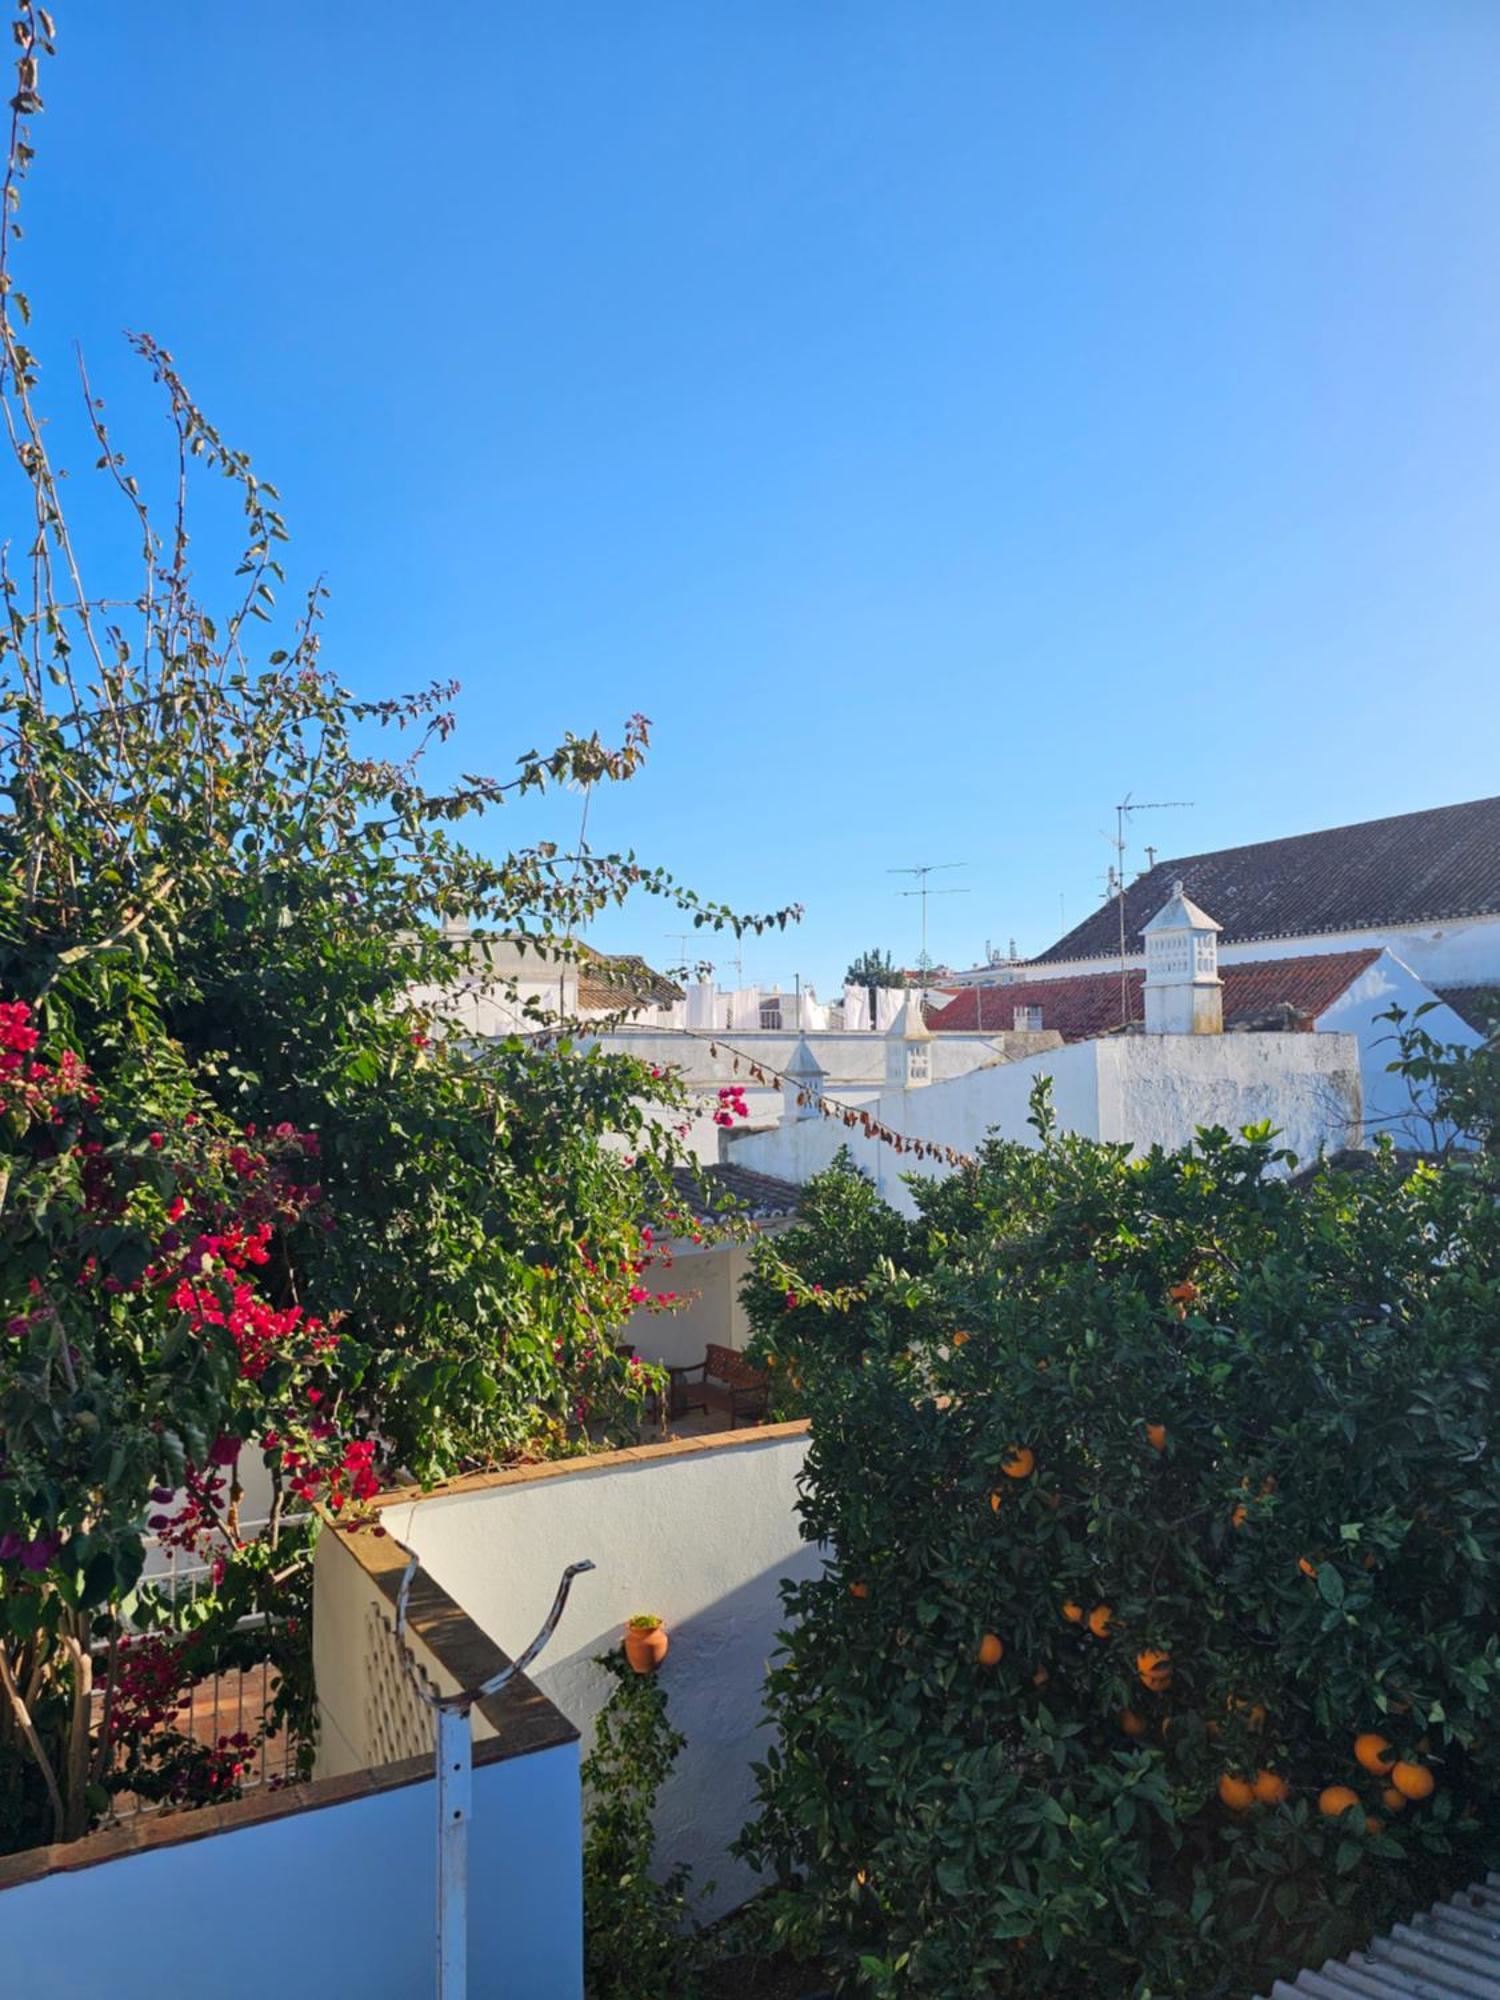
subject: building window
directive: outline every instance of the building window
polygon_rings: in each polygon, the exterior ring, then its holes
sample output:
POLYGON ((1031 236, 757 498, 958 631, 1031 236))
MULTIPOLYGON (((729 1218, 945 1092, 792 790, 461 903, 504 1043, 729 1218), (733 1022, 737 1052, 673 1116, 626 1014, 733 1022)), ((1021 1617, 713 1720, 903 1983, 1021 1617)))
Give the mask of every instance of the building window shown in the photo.
POLYGON ((782 1013, 780 999, 773 999, 760 1002, 760 1026, 763 1031, 780 1031, 782 1027, 782 1013))

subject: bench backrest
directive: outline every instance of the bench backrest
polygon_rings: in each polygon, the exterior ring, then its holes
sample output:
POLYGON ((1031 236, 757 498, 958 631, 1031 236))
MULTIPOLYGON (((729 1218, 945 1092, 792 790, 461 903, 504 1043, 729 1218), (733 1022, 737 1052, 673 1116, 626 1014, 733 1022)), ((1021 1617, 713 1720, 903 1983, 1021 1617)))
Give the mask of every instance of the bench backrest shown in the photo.
POLYGON ((706 1374, 735 1387, 761 1387, 769 1380, 765 1374, 749 1365, 738 1350, 716 1344, 707 1344, 705 1354, 706 1374))

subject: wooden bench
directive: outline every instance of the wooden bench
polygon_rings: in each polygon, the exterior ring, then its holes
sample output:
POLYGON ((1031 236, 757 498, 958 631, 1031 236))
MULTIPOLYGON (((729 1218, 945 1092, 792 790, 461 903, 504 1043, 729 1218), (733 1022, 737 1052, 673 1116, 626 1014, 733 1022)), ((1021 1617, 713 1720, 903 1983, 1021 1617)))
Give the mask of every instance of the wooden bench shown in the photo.
POLYGON ((733 1429, 742 1420, 750 1423, 764 1421, 768 1409, 770 1384, 768 1375, 750 1366, 739 1351, 717 1344, 707 1344, 703 1362, 669 1369, 671 1416, 678 1417, 697 1409, 725 1411, 733 1429))

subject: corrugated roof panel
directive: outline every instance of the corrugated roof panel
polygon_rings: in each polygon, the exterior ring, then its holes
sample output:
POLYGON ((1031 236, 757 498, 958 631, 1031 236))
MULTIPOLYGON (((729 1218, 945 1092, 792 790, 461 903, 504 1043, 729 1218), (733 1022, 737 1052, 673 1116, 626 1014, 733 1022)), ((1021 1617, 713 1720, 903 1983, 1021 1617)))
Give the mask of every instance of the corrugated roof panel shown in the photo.
POLYGON ((1276 1981, 1269 2000, 1391 2000, 1500 2000, 1500 1876, 1491 1873, 1482 1884, 1476 1884, 1371 1942, 1367 1951, 1352 1953, 1346 1960, 1327 1963, 1317 1971, 1304 1971, 1293 1984, 1276 1981))

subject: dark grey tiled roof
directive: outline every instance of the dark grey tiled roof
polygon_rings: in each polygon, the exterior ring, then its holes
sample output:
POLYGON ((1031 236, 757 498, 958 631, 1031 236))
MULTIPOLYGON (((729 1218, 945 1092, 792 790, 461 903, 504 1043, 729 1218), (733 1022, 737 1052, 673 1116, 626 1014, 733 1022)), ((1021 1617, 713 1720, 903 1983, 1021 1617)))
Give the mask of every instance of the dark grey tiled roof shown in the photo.
MULTIPOLYGON (((1161 862, 1126 888, 1126 943, 1132 952, 1142 952, 1141 926, 1169 899, 1174 881, 1181 880, 1188 896, 1222 926, 1222 943, 1313 935, 1350 930, 1420 925, 1453 918, 1500 913, 1500 801, 1497 797, 1161 862)), ((1118 951, 1118 905, 1110 900, 1038 956, 1043 963, 1111 955, 1118 951)))
POLYGON ((768 1220, 795 1215, 802 1192, 795 1184, 740 1166, 725 1164, 702 1168, 698 1173, 686 1168, 674 1170, 673 1179, 684 1206, 694 1215, 709 1218, 734 1213, 753 1220, 768 1220))
POLYGON ((1473 985, 1464 987, 1433 987, 1437 996, 1469 1025, 1483 1033, 1487 1033, 1500 1017, 1500 987, 1492 985, 1473 985))

